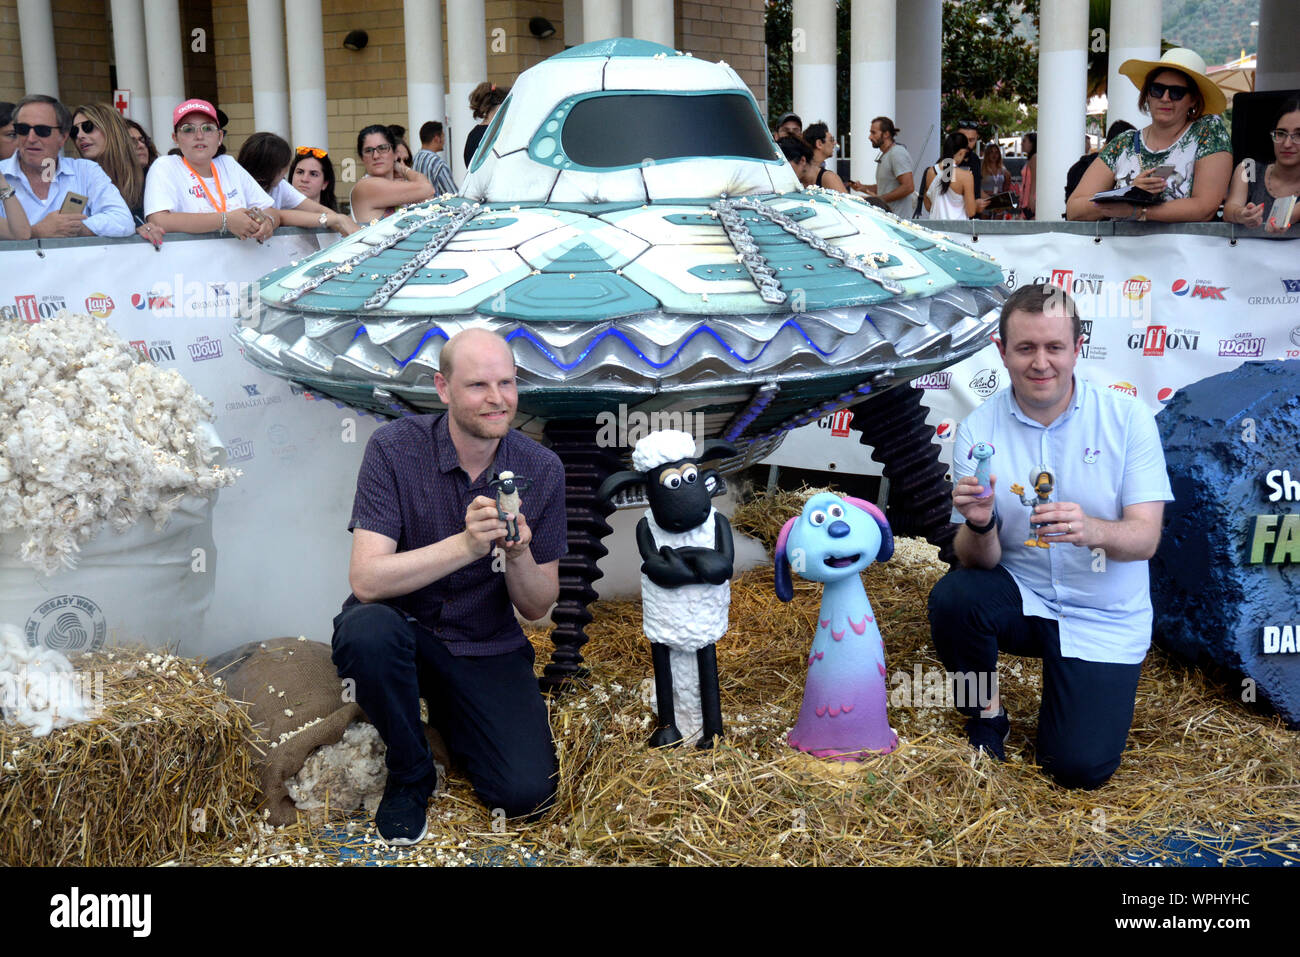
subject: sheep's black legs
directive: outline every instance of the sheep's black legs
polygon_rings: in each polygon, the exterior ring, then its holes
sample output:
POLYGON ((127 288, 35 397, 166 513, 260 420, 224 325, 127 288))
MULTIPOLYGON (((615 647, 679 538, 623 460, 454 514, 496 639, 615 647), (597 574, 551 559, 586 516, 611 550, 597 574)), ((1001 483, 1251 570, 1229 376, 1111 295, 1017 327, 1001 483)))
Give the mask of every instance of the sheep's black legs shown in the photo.
POLYGON ((671 650, 666 644, 651 643, 658 709, 658 727, 650 739, 649 746, 655 748, 676 745, 682 742, 682 736, 675 723, 675 718, 672 675, 670 658, 671 650))
POLYGON ((716 645, 709 644, 697 652, 701 706, 703 721, 701 736, 696 748, 706 749, 714 747, 716 740, 722 738, 723 730, 717 668, 716 645))

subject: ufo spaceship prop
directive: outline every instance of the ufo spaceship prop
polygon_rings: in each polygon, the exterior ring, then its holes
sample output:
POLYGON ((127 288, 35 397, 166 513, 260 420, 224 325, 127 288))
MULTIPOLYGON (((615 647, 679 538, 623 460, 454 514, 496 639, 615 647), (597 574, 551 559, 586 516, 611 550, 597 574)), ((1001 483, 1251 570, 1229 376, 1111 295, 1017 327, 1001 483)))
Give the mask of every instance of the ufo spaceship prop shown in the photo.
MULTIPOLYGON (((591 523, 571 522, 570 599, 586 604, 607 525, 593 492, 631 450, 598 448, 594 416, 624 406, 628 412, 688 411, 706 438, 726 438, 739 452, 720 469, 728 473, 769 455, 789 430, 886 392, 895 386, 959 361, 982 348, 1003 300, 1001 268, 988 256, 843 193, 802 188, 766 128, 755 100, 735 71, 646 41, 615 39, 571 48, 522 73, 487 129, 459 193, 410 206, 262 279, 243 309, 237 335, 245 357, 263 370, 355 408, 390 417, 442 410, 433 381, 442 344, 462 328, 487 327, 507 338, 516 358, 520 421, 537 420, 567 466, 570 510, 587 510, 591 523)), ((919 401, 907 410, 913 453, 934 458, 919 401)), ((581 606, 572 636, 557 609, 557 646, 571 638, 580 646, 587 612, 581 606)))

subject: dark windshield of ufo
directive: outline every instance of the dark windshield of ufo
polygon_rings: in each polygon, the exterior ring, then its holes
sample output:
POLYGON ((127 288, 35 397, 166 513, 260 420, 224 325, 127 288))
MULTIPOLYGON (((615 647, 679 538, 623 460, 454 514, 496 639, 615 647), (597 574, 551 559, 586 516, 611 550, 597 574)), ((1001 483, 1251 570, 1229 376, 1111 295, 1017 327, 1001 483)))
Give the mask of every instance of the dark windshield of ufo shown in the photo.
POLYGON ((613 94, 588 98, 575 105, 563 123, 562 148, 573 164, 590 168, 615 168, 637 166, 649 160, 659 161, 688 157, 739 157, 770 161, 779 159, 770 135, 749 98, 737 93, 692 95, 654 94, 613 94))

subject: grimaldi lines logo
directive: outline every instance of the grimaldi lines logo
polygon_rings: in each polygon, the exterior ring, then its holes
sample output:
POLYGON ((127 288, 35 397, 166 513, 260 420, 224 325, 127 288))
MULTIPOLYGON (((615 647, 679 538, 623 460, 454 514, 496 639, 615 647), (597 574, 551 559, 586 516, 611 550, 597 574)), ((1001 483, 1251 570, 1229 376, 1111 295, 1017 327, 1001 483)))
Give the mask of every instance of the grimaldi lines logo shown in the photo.
POLYGON ((1219 340, 1218 356, 1245 358, 1255 358, 1262 357, 1267 337, 1255 335, 1251 332, 1240 332, 1231 338, 1219 340))

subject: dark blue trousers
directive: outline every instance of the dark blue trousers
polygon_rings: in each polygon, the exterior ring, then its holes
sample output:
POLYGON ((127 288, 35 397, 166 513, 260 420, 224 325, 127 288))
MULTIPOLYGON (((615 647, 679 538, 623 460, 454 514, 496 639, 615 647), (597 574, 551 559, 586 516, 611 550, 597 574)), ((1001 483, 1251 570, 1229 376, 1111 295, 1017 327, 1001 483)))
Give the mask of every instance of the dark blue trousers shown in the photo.
MULTIPOLYGON (((999 652, 1043 659, 1043 689, 1038 721, 1037 758, 1039 765, 1064 787, 1094 789, 1104 784, 1119 766, 1132 720, 1141 665, 1093 662, 1061 656, 1058 624, 1053 620, 1023 615, 1019 589, 1009 572, 1000 566, 992 570, 953 568, 933 588, 928 602, 933 644, 946 670, 951 673, 995 674, 999 652)), ((967 715, 979 714, 978 704, 958 708, 967 715)))
POLYGON ((503 655, 464 658, 451 655, 436 634, 387 604, 365 603, 348 608, 334 619, 332 658, 341 677, 355 680, 357 701, 387 745, 387 765, 390 776, 403 783, 418 780, 433 771, 433 760, 420 721, 420 697, 428 702, 430 724, 441 732, 453 760, 465 770, 480 800, 490 809, 502 808, 508 817, 539 814, 553 803, 558 783, 558 767, 546 708, 533 669, 534 654, 531 645, 503 655))

